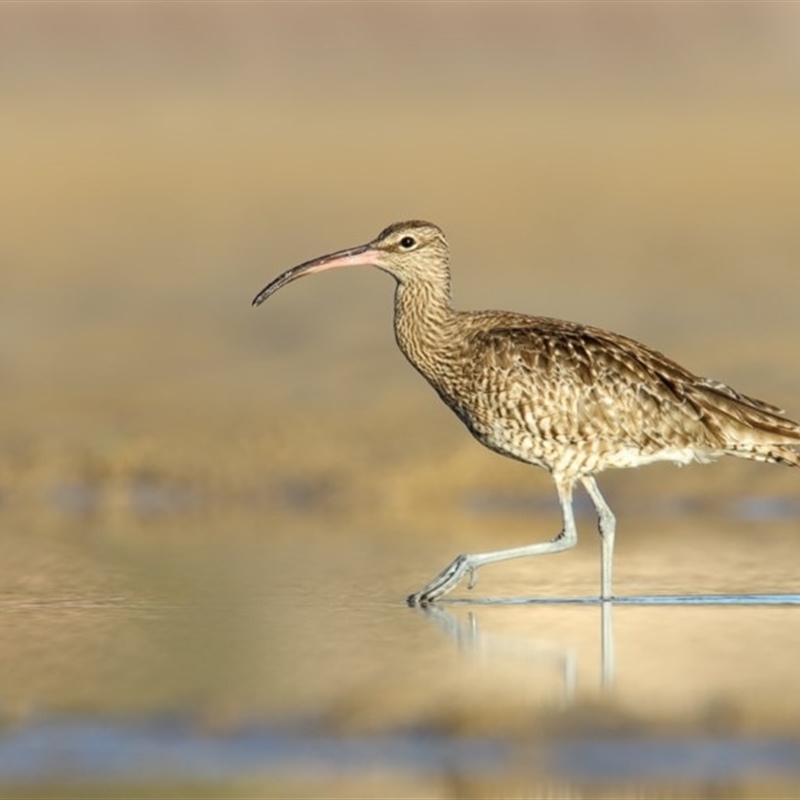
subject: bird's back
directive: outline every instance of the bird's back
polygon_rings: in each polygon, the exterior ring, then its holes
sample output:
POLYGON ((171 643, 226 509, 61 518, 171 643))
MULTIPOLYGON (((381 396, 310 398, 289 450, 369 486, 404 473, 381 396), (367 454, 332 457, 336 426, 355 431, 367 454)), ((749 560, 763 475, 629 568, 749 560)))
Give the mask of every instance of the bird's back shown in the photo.
POLYGON ((452 320, 446 362, 430 382, 482 443, 502 453, 565 474, 592 474, 609 467, 628 467, 664 459, 684 464, 693 460, 706 461, 727 454, 800 465, 800 458, 790 447, 800 446, 800 425, 784 417, 779 408, 744 395, 719 382, 698 377, 660 353, 626 337, 597 328, 552 319, 501 312, 457 312, 452 320))

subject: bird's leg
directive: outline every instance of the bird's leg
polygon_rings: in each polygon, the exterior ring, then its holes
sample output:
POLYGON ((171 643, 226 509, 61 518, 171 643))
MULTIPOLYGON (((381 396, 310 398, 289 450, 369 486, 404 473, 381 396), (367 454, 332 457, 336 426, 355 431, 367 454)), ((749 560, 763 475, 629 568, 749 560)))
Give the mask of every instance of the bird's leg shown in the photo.
POLYGON ((522 557, 560 552, 574 546, 577 542, 577 534, 572 506, 572 482, 556 480, 556 484, 563 517, 563 526, 561 532, 548 542, 484 553, 460 555, 418 593, 410 595, 406 600, 410 606, 425 605, 436 600, 451 591, 466 574, 470 574, 469 589, 475 585, 477 570, 483 566, 490 563, 522 557))
POLYGON ((601 538, 601 598, 606 601, 612 598, 612 581, 613 555, 616 521, 615 517, 600 491, 593 476, 586 476, 581 479, 596 509, 598 516, 598 525, 601 538))

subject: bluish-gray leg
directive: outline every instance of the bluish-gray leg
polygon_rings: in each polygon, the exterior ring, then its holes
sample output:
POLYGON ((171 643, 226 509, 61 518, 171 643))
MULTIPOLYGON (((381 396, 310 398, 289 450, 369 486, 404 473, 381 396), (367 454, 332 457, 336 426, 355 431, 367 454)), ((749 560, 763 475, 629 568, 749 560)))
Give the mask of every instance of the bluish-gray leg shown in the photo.
POLYGON ((602 543, 601 562, 601 597, 604 601, 612 598, 612 592, 613 555, 616 521, 614 515, 600 492, 595 480, 591 475, 581 479, 596 509, 598 516, 598 525, 602 543))
POLYGON ((425 605, 438 599, 455 588, 465 575, 470 575, 468 589, 475 585, 478 569, 487 564, 522 557, 560 552, 574 547, 577 542, 577 534, 572 506, 572 494, 573 482, 555 481, 562 512, 563 524, 561 532, 549 542, 484 553, 460 555, 419 592, 411 595, 406 599, 410 606, 425 605))

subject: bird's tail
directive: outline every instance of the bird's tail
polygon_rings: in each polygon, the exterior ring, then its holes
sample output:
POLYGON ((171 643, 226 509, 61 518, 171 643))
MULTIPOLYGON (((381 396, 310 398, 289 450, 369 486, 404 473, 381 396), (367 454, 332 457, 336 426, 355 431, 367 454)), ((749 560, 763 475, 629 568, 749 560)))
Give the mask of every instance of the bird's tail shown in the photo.
POLYGON ((725 454, 770 463, 778 463, 800 468, 800 424, 786 417, 781 409, 759 400, 738 393, 724 384, 704 379, 693 386, 692 398, 708 427, 722 444, 725 454))
POLYGON ((742 444, 728 447, 725 452, 730 455, 762 462, 782 464, 788 466, 800 467, 800 452, 791 446, 781 445, 762 445, 742 444))

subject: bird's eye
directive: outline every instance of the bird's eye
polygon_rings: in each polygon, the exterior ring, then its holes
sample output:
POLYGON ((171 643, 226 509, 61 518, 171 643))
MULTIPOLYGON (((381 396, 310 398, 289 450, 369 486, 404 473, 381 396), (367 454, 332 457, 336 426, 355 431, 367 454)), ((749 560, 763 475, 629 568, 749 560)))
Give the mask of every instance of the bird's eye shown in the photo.
POLYGON ((400 246, 404 249, 408 250, 413 248, 416 244, 416 240, 410 236, 404 236, 400 241, 400 246))

